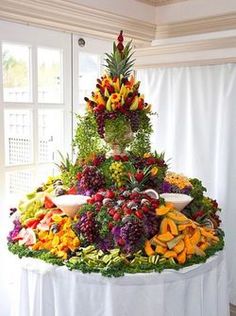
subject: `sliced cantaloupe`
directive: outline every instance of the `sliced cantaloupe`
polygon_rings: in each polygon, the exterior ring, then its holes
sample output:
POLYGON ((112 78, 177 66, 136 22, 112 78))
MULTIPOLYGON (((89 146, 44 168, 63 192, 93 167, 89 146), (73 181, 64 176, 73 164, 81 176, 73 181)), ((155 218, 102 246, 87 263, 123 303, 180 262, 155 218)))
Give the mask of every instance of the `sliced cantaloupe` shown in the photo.
POLYGON ((174 237, 170 232, 166 232, 166 233, 158 235, 157 237, 160 241, 165 242, 167 242, 173 239, 174 237))
POLYGON ((189 254, 194 254, 195 252, 195 250, 192 244, 188 235, 185 235, 184 240, 186 249, 186 253, 189 254))
POLYGON ((144 249, 147 255, 150 256, 154 255, 155 253, 153 249, 149 240, 146 240, 145 244, 144 249))
POLYGON ((157 238, 157 235, 155 236, 151 239, 151 244, 155 246, 159 245, 163 247, 167 247, 166 243, 165 243, 161 241, 157 238))
POLYGON ((155 251, 157 254, 163 254, 161 255, 166 254, 164 253, 168 250, 167 249, 166 247, 163 247, 159 245, 157 245, 155 251))
POLYGON ((163 205, 160 206, 160 207, 156 209, 156 215, 161 216, 166 215, 172 208, 171 206, 163 205))
POLYGON ((181 253, 177 255, 177 260, 179 264, 184 264, 186 261, 186 250, 184 249, 181 253))
POLYGON ((195 246, 194 249, 195 247, 195 254, 202 257, 206 256, 206 253, 199 247, 195 246))
POLYGON ((201 243, 201 245, 199 247, 199 248, 204 251, 211 245, 207 242, 205 242, 201 243))
POLYGON ((171 235, 177 236, 179 234, 177 226, 173 220, 169 218, 168 217, 167 223, 170 229, 170 232, 173 234, 171 235))
POLYGON ((177 258, 177 253, 175 251, 169 250, 170 251, 166 251, 164 255, 165 258, 177 258))
POLYGON ((183 223, 184 224, 189 222, 188 218, 179 212, 177 211, 173 211, 173 210, 169 212, 168 212, 166 216, 169 218, 170 218, 175 221, 175 223, 179 224, 183 223))
POLYGON ((181 253, 184 249, 185 248, 185 244, 183 240, 182 239, 174 246, 173 250, 178 254, 181 253))
POLYGON ((184 238, 184 235, 180 234, 182 235, 180 235, 169 241, 167 243, 168 248, 171 249, 175 247, 178 243, 180 240, 184 238))
POLYGON ((160 227, 160 233, 163 234, 167 232, 168 230, 168 218, 165 217, 161 222, 160 227))
POLYGON ((190 239, 190 240, 192 244, 193 245, 197 245, 200 241, 201 237, 201 233, 199 228, 196 228, 194 233, 190 239))

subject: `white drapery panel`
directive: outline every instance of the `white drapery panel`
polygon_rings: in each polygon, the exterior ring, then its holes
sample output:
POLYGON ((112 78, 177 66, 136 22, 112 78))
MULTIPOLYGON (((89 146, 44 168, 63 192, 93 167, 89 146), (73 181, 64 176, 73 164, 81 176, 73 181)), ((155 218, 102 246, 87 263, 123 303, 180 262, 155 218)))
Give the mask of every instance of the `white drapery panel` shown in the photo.
POLYGON ((226 247, 228 256, 231 302, 236 304, 236 207, 235 203, 236 177, 236 64, 227 64, 223 65, 191 67, 162 68, 139 70, 137 76, 141 83, 141 91, 145 93, 146 100, 153 104, 153 110, 158 113, 158 118, 153 118, 154 128, 154 135, 152 139, 153 149, 166 152, 166 158, 170 158, 170 168, 174 171, 183 173, 191 177, 199 177, 208 190, 208 195, 218 200, 222 209, 223 224, 226 235, 226 247))

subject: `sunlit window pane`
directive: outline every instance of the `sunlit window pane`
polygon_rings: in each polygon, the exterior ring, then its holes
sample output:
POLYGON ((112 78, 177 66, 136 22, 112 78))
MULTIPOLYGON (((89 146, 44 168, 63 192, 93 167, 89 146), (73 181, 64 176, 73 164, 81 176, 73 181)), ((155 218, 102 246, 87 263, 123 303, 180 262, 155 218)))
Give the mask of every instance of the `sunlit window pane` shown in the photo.
POLYGON ((3 43, 2 48, 2 54, 3 76, 3 94, 5 102, 28 102, 32 101, 31 92, 31 83, 30 76, 31 78, 30 69, 31 51, 30 47, 26 46, 13 44, 3 43))
POLYGON ((38 129, 39 141, 38 147, 39 157, 39 162, 50 162, 55 160, 57 154, 57 150, 62 150, 63 144, 63 130, 64 126, 63 121, 63 110, 45 110, 43 109, 38 111, 38 125, 39 131, 38 129))
POLYGON ((32 171, 30 170, 22 170, 24 171, 8 172, 6 174, 7 194, 11 196, 19 196, 31 191, 34 189, 33 185, 34 175, 32 171))
POLYGON ((32 153, 33 149, 32 130, 32 112, 29 110, 5 110, 5 143, 6 165, 15 165, 32 163, 33 157, 32 153))
POLYGON ((96 86, 96 81, 100 74, 101 66, 101 56, 99 55, 88 53, 79 53, 79 104, 84 104, 84 98, 85 96, 89 97, 94 89, 95 84, 96 86))
POLYGON ((38 103, 63 103, 63 67, 62 51, 58 49, 39 48, 38 51, 38 103))

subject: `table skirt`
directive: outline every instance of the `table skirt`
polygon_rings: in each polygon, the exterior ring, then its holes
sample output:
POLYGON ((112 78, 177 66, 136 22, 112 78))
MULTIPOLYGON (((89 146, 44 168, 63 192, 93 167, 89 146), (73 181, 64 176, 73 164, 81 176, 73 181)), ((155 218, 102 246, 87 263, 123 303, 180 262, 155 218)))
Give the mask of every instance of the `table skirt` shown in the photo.
POLYGON ((17 292, 13 314, 15 316, 229 316, 229 309, 225 255, 222 251, 208 259, 206 263, 196 265, 176 271, 172 270, 166 270, 161 273, 151 273, 127 274, 123 277, 115 278, 108 278, 96 273, 84 274, 78 271, 70 271, 65 267, 52 266, 39 260, 28 258, 21 259, 20 278, 19 288, 17 292))

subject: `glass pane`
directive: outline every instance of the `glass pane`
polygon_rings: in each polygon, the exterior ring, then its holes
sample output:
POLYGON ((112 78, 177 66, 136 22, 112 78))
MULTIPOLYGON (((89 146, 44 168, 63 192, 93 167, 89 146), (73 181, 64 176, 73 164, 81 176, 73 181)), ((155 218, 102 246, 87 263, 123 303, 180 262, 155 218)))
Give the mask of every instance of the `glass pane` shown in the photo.
POLYGON ((32 138, 32 112, 29 110, 5 110, 5 143, 6 165, 15 165, 31 163, 33 159, 32 150, 33 143, 32 138))
POLYGON ((11 172, 7 172, 6 174, 7 194, 18 197, 18 196, 22 196, 26 193, 31 192, 34 188, 33 182, 34 178, 34 173, 30 170, 23 170, 21 171, 11 172))
POLYGON ((31 96, 30 69, 31 51, 30 47, 14 44, 3 43, 2 48, 2 53, 3 75, 3 84, 4 102, 30 102, 32 98, 31 96))
POLYGON ((38 129, 39 141, 38 147, 39 156, 38 158, 39 162, 48 162, 55 161, 58 150, 63 150, 63 133, 64 127, 63 120, 63 110, 47 110, 43 109, 38 111, 38 125, 39 131, 38 129))
POLYGON ((79 85, 79 104, 84 104, 84 98, 86 95, 88 98, 96 85, 96 79, 99 77, 101 69, 101 57, 102 56, 88 53, 79 53, 79 81, 78 79, 79 85))
POLYGON ((63 103, 63 66, 62 62, 63 60, 62 55, 62 51, 58 49, 38 48, 38 103, 63 103))

